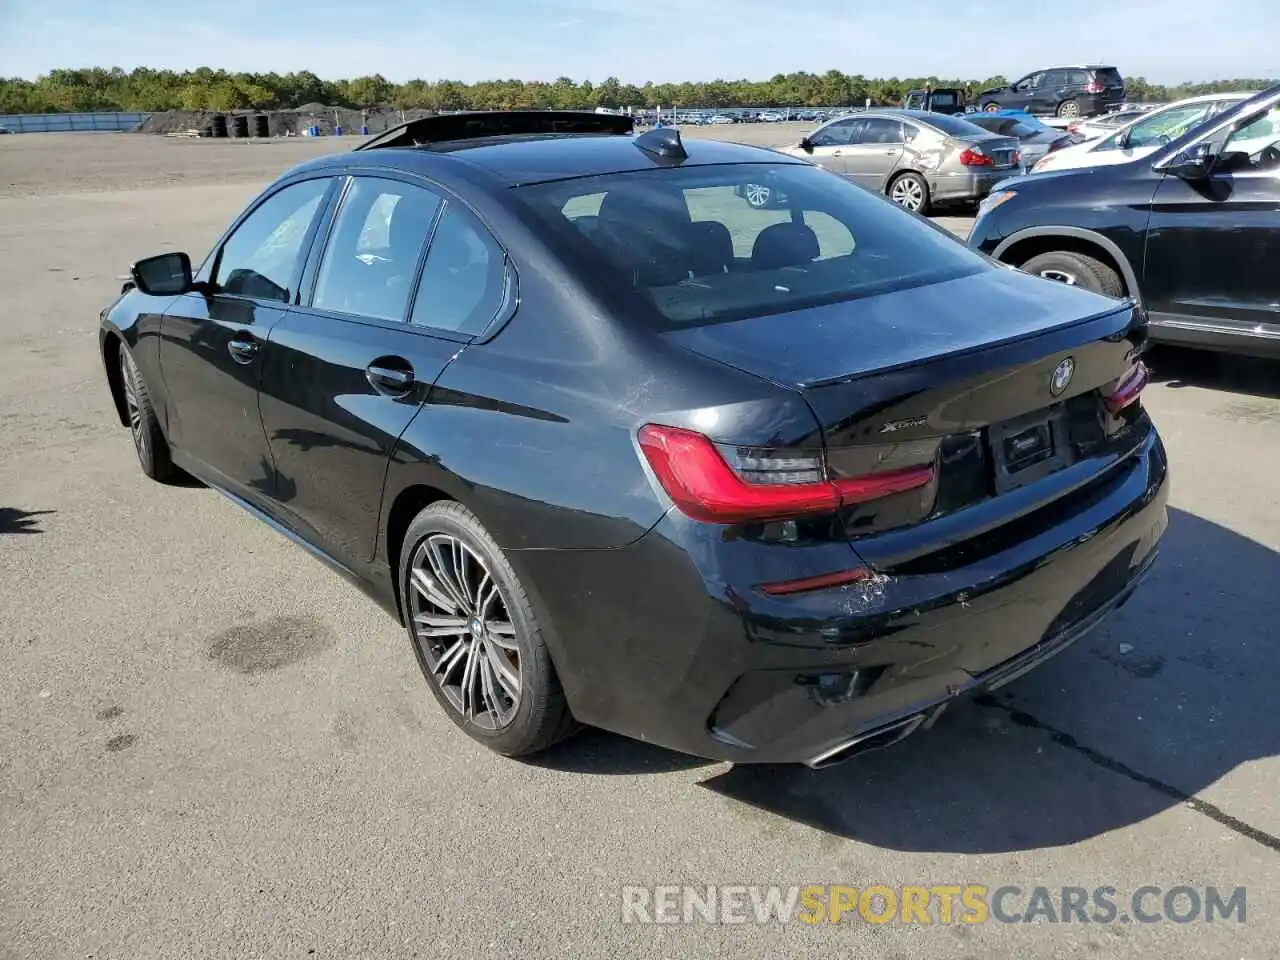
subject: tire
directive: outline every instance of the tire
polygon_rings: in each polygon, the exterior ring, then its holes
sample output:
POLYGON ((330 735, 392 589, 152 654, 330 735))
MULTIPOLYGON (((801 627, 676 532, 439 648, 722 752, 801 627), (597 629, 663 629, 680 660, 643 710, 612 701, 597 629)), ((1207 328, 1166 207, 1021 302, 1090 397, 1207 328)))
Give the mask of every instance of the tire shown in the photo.
POLYGON ((502 551, 474 515, 462 504, 448 500, 432 503, 419 513, 407 530, 398 570, 406 629, 428 686, 452 721, 469 736, 501 755, 512 757, 536 753, 565 738, 577 728, 528 596, 502 551))
POLYGON ((1060 118, 1077 119, 1080 115, 1080 111, 1079 104, 1074 100, 1068 100, 1059 104, 1056 111, 1056 115, 1060 118))
POLYGON ((772 191, 769 187, 758 184, 749 183, 744 186, 743 196, 748 205, 755 209, 769 209, 773 203, 773 196, 772 191))
POLYGON ((180 484, 186 479, 186 474, 173 464, 168 443, 163 433, 145 382, 127 347, 122 344, 117 348, 124 405, 137 457, 144 473, 153 480, 167 484, 180 484))
POLYGON ((921 175, 913 172, 905 172, 896 177, 889 183, 886 192, 891 200, 909 211, 923 215, 928 213, 930 205, 930 196, 927 182, 921 175))
POLYGON ((994 101, 990 101, 982 104, 981 109, 985 112, 998 112, 1001 108, 999 103, 994 101))
POLYGON ((1024 272, 1076 286, 1092 292, 1115 298, 1122 298, 1126 295, 1122 280, 1115 270, 1096 258, 1073 251, 1053 251, 1032 257, 1020 266, 1024 272))

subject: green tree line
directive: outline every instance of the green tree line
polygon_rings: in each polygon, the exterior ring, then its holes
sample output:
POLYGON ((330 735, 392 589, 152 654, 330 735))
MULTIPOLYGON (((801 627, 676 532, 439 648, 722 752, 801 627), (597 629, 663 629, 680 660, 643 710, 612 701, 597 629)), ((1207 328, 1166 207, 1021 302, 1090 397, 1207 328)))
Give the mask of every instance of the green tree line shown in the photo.
MULTIPOLYGON (((308 71, 292 73, 235 73, 204 67, 184 72, 140 68, 127 72, 119 68, 58 69, 32 80, 0 78, 0 114, 96 111, 161 111, 171 109, 280 109, 315 104, 338 107, 455 110, 460 109, 678 107, 809 107, 862 105, 867 99, 878 105, 899 104, 908 90, 925 86, 966 88, 971 94, 1007 82, 1001 75, 980 80, 931 77, 876 79, 842 72, 778 74, 767 80, 718 80, 699 82, 627 84, 613 77, 595 83, 562 77, 550 82, 510 79, 464 83, 452 80, 392 82, 379 75, 327 81, 308 71)), ((1265 89, 1277 80, 1241 79, 1167 86, 1151 84, 1141 77, 1126 79, 1131 101, 1165 101, 1208 92, 1265 89)))

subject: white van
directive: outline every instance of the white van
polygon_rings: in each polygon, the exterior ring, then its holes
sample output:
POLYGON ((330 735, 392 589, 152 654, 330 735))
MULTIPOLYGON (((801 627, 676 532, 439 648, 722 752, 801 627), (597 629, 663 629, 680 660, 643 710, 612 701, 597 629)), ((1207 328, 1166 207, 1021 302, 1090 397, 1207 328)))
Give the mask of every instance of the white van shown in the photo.
POLYGON ((1127 163, 1151 154, 1164 145, 1213 116, 1253 96, 1257 92, 1234 92, 1203 95, 1182 100, 1148 112, 1110 135, 1046 154, 1029 172, 1033 174, 1044 172, 1127 163))

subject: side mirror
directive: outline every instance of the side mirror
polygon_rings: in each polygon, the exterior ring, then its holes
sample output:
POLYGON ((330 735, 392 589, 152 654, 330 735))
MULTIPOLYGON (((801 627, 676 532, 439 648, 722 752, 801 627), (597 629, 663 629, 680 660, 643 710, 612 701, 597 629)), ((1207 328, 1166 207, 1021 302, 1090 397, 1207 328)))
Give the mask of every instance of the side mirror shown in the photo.
POLYGON ((144 294, 158 296, 173 296, 191 292, 194 288, 191 263, 188 254, 181 252, 160 254, 137 261, 130 268, 130 275, 137 289, 144 294))
POLYGON ((1212 171, 1214 156, 1209 143, 1201 142, 1189 147, 1175 155, 1169 162, 1163 165, 1163 171, 1174 176, 1190 181, 1202 180, 1208 177, 1212 171))
POLYGON ((807 152, 812 152, 814 145, 809 137, 805 136, 799 143, 799 147, 807 152))

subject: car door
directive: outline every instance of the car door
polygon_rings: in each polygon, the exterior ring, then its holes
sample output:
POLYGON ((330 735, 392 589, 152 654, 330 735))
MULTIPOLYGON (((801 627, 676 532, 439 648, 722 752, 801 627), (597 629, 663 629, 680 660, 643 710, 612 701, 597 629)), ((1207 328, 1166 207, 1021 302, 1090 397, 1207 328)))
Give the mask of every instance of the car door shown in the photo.
POLYGON ((1044 72, 1026 76, 1012 85, 1007 95, 1000 98, 1000 106, 1008 108, 1017 108, 1028 109, 1044 77, 1044 72))
POLYGON ((857 184, 875 192, 882 191, 889 177, 901 162, 904 150, 903 124, 900 120, 878 117, 863 118, 859 128, 855 131, 853 141, 844 150, 845 174, 857 184))
POLYGON ((1042 81, 1033 89, 1029 113, 1055 114, 1061 100, 1069 99, 1069 74, 1067 70, 1055 69, 1044 72, 1042 81))
POLYGON ((1280 106, 1273 106, 1244 121, 1226 141, 1213 174, 1205 180, 1190 180, 1166 174, 1156 190, 1148 230, 1146 263, 1142 285, 1145 302, 1155 324, 1196 325, 1225 333, 1250 331, 1280 338, 1280 217, 1280 106))
POLYGON ((829 123, 815 131, 808 139, 811 149, 808 154, 809 158, 822 167, 835 173, 846 174, 847 170, 844 155, 846 150, 861 128, 863 121, 857 118, 847 118, 829 123))
POLYGON ((372 559, 376 545, 378 513, 386 470, 395 444, 427 398, 430 388, 449 362, 512 301, 514 280, 504 251, 472 211, 459 200, 417 181, 358 175, 348 180, 323 244, 317 244, 304 281, 304 304, 289 310, 273 330, 264 363, 260 405, 277 475, 276 508, 287 513, 308 540, 347 566, 372 559))
POLYGON ((302 270, 334 181, 330 176, 292 182, 264 197, 235 224, 196 275, 209 286, 207 293, 193 293, 177 298, 161 320, 160 368, 169 400, 167 434, 177 457, 213 483, 254 502, 270 494, 273 478, 268 447, 259 416, 258 397, 262 347, 296 295, 302 270))

